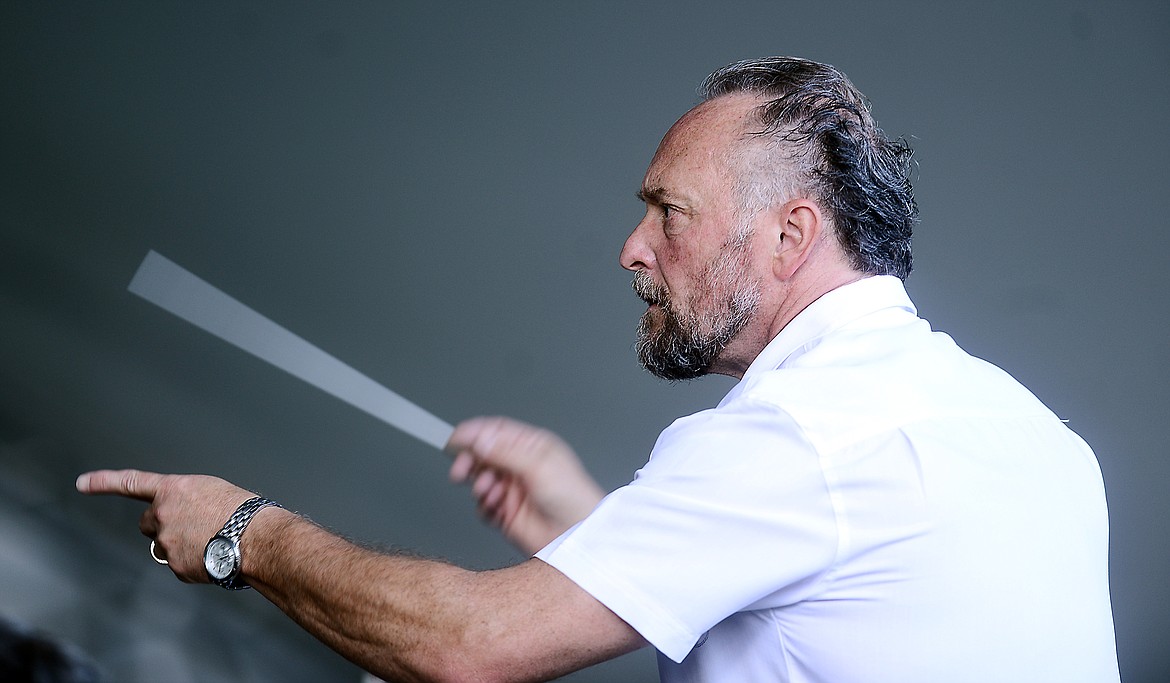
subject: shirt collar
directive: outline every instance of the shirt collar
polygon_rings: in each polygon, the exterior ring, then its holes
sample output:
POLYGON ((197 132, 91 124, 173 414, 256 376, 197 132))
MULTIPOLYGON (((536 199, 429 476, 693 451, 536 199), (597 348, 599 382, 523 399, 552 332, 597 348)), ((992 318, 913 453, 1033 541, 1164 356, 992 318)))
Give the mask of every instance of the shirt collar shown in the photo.
POLYGON ((827 292, 814 301, 789 322, 753 361, 743 376, 744 381, 754 374, 781 367, 792 358, 815 345, 820 338, 868 314, 887 308, 901 308, 913 314, 917 312, 905 289, 903 282, 895 276, 870 276, 827 292))

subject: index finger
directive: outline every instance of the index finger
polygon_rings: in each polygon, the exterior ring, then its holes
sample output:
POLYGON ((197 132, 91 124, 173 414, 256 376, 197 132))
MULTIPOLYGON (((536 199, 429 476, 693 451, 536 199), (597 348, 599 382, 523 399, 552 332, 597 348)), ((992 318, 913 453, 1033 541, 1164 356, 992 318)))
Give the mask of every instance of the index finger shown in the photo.
POLYGON ((85 473, 79 476, 76 482, 76 487, 79 492, 87 494, 113 494, 133 498, 147 502, 152 502, 162 482, 164 475, 156 473, 134 470, 100 470, 85 473))

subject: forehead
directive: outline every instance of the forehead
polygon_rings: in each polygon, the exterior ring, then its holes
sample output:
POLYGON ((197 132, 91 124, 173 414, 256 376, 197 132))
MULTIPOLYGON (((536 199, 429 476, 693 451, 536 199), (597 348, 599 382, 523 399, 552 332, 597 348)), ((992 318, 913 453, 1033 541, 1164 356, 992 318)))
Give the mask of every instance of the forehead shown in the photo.
POLYGON ((750 129, 754 111, 762 101, 751 94, 736 94, 721 97, 702 103, 689 111, 672 126, 661 141, 644 179, 643 191, 687 192, 696 184, 710 185, 721 178, 725 183, 733 180, 732 166, 735 150, 750 129))

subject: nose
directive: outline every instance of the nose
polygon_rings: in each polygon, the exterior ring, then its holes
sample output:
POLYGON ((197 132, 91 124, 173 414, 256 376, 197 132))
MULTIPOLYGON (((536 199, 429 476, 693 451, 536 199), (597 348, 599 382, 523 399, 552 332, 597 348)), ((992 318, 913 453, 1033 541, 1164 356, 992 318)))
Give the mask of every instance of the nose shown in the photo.
POLYGON ((653 253, 646 239, 647 235, 648 215, 634 229, 625 242, 619 256, 619 261, 622 267, 628 270, 636 272, 642 270, 652 268, 655 260, 653 253))

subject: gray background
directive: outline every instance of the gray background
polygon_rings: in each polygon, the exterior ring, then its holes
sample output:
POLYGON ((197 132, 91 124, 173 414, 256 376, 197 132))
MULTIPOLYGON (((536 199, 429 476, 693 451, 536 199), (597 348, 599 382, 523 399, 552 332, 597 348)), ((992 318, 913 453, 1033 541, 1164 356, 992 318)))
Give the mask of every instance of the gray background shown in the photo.
MULTIPOLYGON (((921 221, 910 289, 923 315, 973 353, 996 362, 1027 384, 1097 449, 1110 500, 1112 587, 1121 670, 1129 683, 1165 680, 1170 672, 1166 448, 1169 212, 1170 9, 1164 2, 848 3, 438 3, 3 2, 0 20, 0 612, 81 645, 119 680, 360 680, 361 672, 291 626, 259 596, 181 585, 150 561, 135 525, 141 504, 73 494, 75 474, 94 466, 219 473, 363 541, 402 546, 481 569, 511 563, 519 557, 476 519, 466 491, 446 484, 444 456, 129 295, 125 287, 148 249, 157 250, 448 421, 498 412, 552 427, 573 443, 606 488, 618 487, 643 461, 658 431, 677 416, 713 404, 731 384, 723 377, 670 387, 641 372, 629 347, 640 305, 616 261, 620 245, 641 214, 633 193, 663 131, 690 106, 701 77, 730 60, 770 54, 795 54, 837 64, 869 96, 887 133, 909 138, 917 151, 921 221)), ((653 656, 645 650, 572 680, 655 680, 653 656)))

